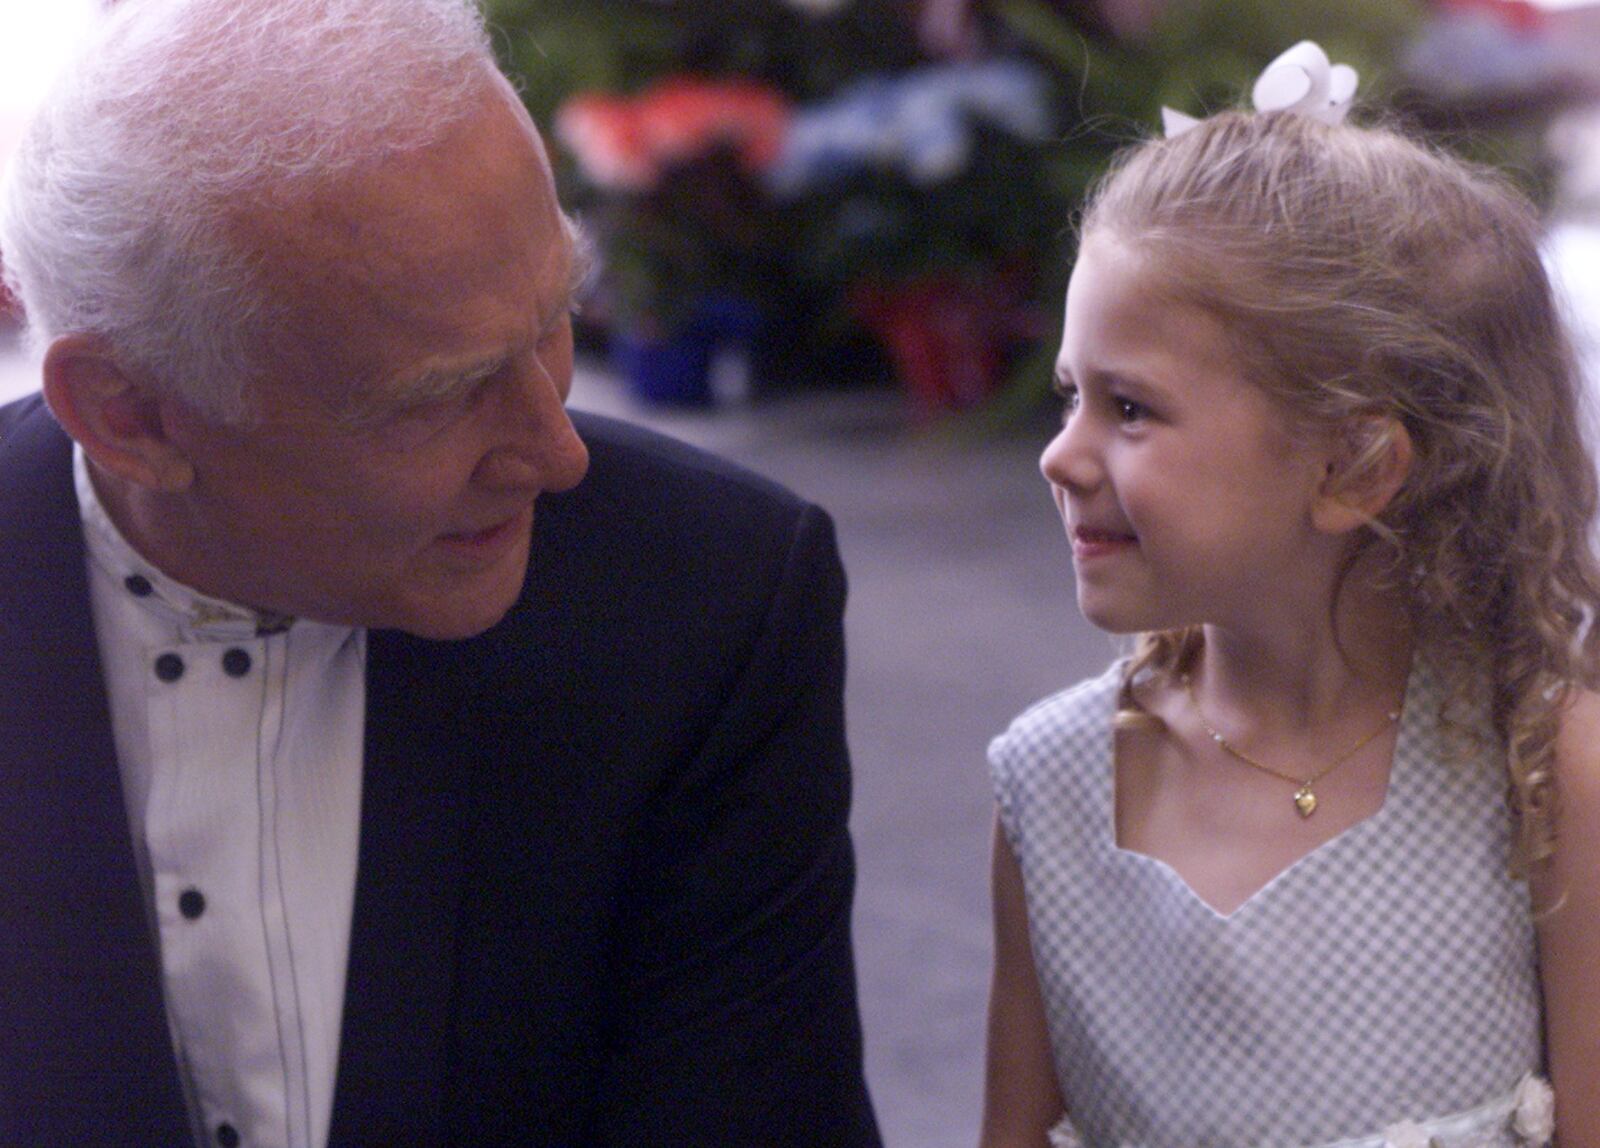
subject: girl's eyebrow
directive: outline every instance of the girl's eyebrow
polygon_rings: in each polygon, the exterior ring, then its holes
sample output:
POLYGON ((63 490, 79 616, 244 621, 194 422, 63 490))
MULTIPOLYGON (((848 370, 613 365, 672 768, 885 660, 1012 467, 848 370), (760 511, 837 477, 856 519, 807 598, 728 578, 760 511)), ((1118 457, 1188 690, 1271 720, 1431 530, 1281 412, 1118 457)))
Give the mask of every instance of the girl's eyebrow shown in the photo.
POLYGON ((1097 369, 1087 372, 1087 381, 1093 385, 1119 391, 1130 390, 1148 394, 1165 392, 1170 387, 1145 375, 1118 370, 1103 370, 1097 369))

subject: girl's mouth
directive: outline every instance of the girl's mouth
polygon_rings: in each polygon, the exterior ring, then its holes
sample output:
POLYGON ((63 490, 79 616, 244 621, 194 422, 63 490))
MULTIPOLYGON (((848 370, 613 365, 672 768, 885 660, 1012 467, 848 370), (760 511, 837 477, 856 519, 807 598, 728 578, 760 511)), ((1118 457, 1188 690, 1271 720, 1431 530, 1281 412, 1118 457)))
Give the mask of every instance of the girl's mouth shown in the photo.
POLYGON ((1137 546, 1137 536, 1126 532, 1112 531, 1079 526, 1072 529, 1071 536, 1072 549, 1075 560, 1082 561, 1119 554, 1137 546))

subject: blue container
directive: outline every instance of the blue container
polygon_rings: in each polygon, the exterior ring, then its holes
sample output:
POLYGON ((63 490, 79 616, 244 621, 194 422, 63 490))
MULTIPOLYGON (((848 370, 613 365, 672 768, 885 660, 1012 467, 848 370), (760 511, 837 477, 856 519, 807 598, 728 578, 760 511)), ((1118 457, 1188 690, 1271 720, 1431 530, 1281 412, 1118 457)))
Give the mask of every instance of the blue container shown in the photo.
POLYGON ((655 405, 696 406, 708 405, 712 399, 709 374, 712 340, 700 331, 683 331, 664 337, 654 337, 619 329, 611 333, 610 352, 613 367, 622 375, 633 394, 642 401, 655 405))
POLYGON ((717 343, 734 342, 749 345, 759 336, 762 324, 761 309, 752 301, 736 294, 713 293, 704 296, 697 302, 689 324, 691 330, 717 343))

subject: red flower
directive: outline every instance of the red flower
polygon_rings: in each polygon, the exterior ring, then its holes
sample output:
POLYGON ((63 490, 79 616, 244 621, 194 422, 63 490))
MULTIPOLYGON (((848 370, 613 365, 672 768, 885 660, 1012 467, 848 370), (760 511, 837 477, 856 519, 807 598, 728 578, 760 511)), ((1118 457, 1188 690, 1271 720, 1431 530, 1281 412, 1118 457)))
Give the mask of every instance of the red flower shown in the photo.
POLYGON ((665 168, 692 160, 722 145, 735 148, 744 167, 755 174, 772 164, 781 149, 790 113, 784 98, 769 87, 750 81, 709 81, 676 76, 655 85, 630 100, 587 93, 567 101, 557 113, 556 136, 573 153, 587 177, 598 186, 642 190, 653 186, 665 168))
POLYGON ((567 101, 557 113, 556 133, 561 142, 576 156, 586 176, 596 185, 637 190, 651 186, 658 176, 654 159, 644 138, 640 119, 630 102, 601 95, 583 95, 567 101))
POLYGON ((1544 14, 1536 5, 1527 0, 1440 0, 1440 7, 1446 10, 1459 12, 1482 11, 1512 30, 1523 33, 1535 30, 1544 25, 1544 14))

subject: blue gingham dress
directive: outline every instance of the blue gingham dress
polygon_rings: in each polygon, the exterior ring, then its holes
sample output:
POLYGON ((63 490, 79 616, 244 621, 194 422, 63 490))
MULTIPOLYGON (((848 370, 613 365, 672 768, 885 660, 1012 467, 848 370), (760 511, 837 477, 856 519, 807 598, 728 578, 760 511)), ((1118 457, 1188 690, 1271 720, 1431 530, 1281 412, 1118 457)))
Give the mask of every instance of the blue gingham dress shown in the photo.
POLYGON ((1409 683, 1386 800, 1379 812, 1293 864, 1229 916, 1203 903, 1167 864, 1116 846, 1112 723, 1122 666, 1029 708, 989 747, 1001 822, 1022 870, 1035 958, 1061 1087, 1071 1124, 1054 1141, 1104 1148, 1244 1148, 1248 1146, 1381 1145, 1397 1123, 1448 1148, 1521 1144, 1512 1130, 1513 1096, 1526 1075, 1542 1071, 1541 1006, 1528 892, 1506 874, 1511 827, 1499 754, 1466 761, 1448 758, 1438 720, 1441 685, 1420 662, 1409 683))

